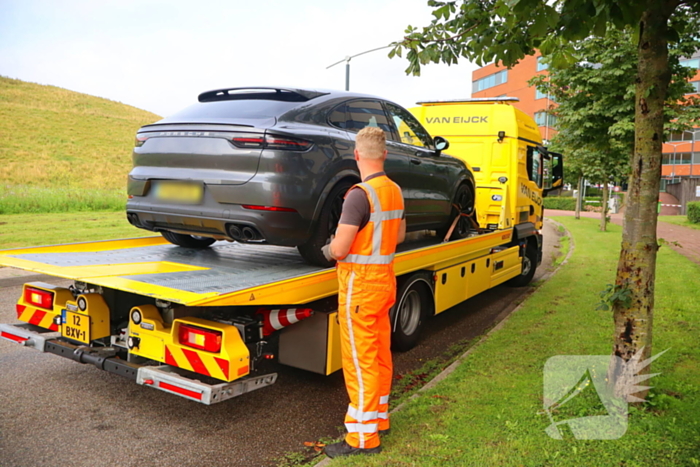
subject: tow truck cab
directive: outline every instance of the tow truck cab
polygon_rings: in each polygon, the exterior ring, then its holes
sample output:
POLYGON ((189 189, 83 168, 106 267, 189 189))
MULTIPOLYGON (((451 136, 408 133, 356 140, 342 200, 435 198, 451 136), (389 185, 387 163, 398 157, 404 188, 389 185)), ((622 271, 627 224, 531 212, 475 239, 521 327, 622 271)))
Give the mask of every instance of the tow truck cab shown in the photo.
POLYGON ((461 159, 468 163, 475 177, 476 189, 477 222, 481 228, 492 230, 510 228, 531 222, 537 230, 542 229, 543 215, 543 198, 549 192, 562 186, 563 170, 562 155, 548 151, 544 146, 537 126, 532 118, 514 106, 517 98, 490 98, 486 99, 466 99, 451 101, 432 101, 418 102, 420 106, 408 109, 415 115, 431 134, 445 137, 449 142, 448 154, 461 159))

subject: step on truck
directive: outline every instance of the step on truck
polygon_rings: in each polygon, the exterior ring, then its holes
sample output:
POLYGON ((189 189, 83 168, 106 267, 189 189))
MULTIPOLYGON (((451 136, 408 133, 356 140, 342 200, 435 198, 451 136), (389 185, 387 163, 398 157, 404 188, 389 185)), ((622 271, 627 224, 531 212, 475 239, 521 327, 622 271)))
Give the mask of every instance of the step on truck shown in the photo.
MULTIPOLYGON (((43 282, 26 282, 16 305, 17 324, 0 324, 0 338, 98 368, 131 379, 136 383, 205 404, 220 402, 275 383, 274 362, 326 375, 341 369, 339 324, 337 318, 337 280, 335 270, 307 265, 293 248, 237 243, 217 244, 205 251, 174 246, 159 236, 0 251, 0 264, 73 281, 67 288, 43 282)), ((492 109, 488 119, 502 118, 501 124, 479 129, 479 135, 472 135, 467 127, 439 129, 449 138, 456 158, 467 148, 477 181, 476 212, 469 220, 473 230, 468 238, 447 242, 443 236, 429 231, 411 234, 396 254, 397 300, 391 313, 393 349, 408 350, 417 343, 424 320, 503 282, 520 287, 530 281, 541 258, 542 198, 552 185, 561 184, 561 156, 549 154, 541 144, 533 121, 506 102, 492 102, 479 106, 479 113, 497 106, 512 109, 500 115, 492 109)), ((460 101, 462 109, 451 109, 465 120, 472 103, 460 101)), ((429 126, 434 116, 416 114, 429 126)), ((422 105, 439 109, 442 103, 427 103, 422 105)), ((464 217, 458 212, 455 224, 464 217)))

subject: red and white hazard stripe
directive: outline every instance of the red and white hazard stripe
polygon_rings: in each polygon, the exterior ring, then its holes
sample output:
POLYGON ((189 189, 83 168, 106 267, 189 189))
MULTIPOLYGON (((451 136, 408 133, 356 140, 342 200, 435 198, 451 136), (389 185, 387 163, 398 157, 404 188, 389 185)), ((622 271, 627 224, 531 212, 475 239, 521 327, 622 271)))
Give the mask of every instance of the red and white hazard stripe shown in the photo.
POLYGON ((261 309, 256 312, 263 316, 263 335, 267 336, 285 327, 298 322, 309 317, 314 313, 311 309, 303 308, 289 308, 287 309, 277 309, 273 310, 261 309))

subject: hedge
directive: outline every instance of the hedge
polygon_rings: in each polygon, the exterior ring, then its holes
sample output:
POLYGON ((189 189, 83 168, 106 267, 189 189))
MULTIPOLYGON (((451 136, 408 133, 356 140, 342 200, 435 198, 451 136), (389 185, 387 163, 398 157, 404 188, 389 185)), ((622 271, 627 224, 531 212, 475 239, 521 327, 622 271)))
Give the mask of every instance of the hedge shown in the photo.
MULTIPOLYGON (((576 208, 576 198, 570 197, 544 197, 544 209, 563 210, 574 211, 576 208)), ((600 206, 601 204, 602 198, 584 198, 584 209, 586 205, 595 206, 600 206)))
POLYGON ((687 217, 689 222, 694 223, 700 223, 700 201, 694 202, 687 202, 687 217))

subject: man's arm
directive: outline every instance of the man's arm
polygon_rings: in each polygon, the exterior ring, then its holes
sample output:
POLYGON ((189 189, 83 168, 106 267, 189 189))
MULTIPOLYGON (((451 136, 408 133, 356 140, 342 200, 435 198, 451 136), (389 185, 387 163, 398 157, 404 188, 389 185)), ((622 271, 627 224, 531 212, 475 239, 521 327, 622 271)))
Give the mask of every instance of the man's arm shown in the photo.
POLYGON ((398 231, 397 244, 398 244, 402 243, 405 239, 406 233, 406 220, 404 217, 401 221, 399 232, 398 231))
POLYGON ((342 260, 347 256, 349 252, 356 235, 359 230, 359 226, 357 226, 346 224, 339 224, 336 230, 335 236, 330 245, 330 251, 333 258, 337 260, 342 260))

